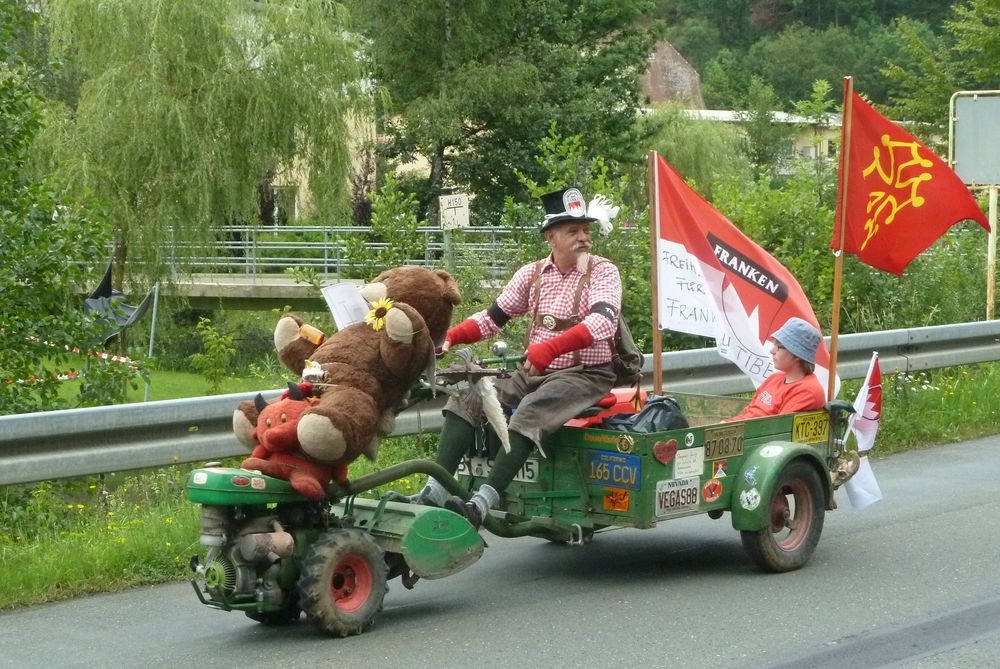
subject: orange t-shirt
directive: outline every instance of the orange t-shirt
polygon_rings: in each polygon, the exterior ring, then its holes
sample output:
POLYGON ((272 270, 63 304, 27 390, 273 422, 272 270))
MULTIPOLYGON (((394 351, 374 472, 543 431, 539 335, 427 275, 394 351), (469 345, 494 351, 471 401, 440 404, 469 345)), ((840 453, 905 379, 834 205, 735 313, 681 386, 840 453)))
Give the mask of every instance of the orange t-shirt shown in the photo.
POLYGON ((807 410, 813 410, 823 408, 826 402, 826 395, 815 374, 810 374, 795 382, 787 383, 785 372, 773 372, 758 388, 748 406, 738 415, 728 420, 733 421, 807 410))

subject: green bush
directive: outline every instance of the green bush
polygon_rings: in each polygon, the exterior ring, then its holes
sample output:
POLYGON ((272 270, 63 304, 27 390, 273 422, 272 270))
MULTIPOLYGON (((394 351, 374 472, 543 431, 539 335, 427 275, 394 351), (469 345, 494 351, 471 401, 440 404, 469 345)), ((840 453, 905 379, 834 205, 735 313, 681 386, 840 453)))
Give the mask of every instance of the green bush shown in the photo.
POLYGON ((232 345, 233 338, 220 332, 213 326, 210 319, 201 318, 197 326, 197 331, 202 340, 203 352, 191 355, 192 365, 205 377, 209 384, 208 392, 213 395, 218 393, 223 379, 229 374, 229 366, 236 352, 232 345))

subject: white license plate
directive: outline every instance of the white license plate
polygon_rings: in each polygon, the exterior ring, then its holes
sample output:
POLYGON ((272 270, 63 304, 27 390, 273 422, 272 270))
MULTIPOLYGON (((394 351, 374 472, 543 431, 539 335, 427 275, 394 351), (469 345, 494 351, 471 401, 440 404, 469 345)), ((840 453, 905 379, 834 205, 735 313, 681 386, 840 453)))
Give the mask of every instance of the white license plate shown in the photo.
POLYGON ((659 480, 656 485, 655 498, 655 517, 661 517, 675 513, 688 511, 697 508, 699 499, 699 477, 693 477, 685 479, 659 480))
MULTIPOLYGON (((479 457, 477 456, 461 462, 457 472, 458 475, 473 476, 479 478, 483 478, 488 477, 494 462, 494 458, 479 457)), ((538 480, 539 470, 539 461, 536 459, 528 459, 514 478, 515 481, 526 482, 534 482, 538 480)))

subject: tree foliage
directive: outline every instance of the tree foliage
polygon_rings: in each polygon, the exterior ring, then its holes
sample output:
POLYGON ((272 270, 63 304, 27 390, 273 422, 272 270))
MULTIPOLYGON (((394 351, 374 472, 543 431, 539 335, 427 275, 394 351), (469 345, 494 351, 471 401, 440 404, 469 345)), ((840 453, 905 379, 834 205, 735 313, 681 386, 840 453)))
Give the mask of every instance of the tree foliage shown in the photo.
POLYGON ((258 217, 260 192, 280 170, 293 171, 307 182, 317 211, 328 220, 344 213, 349 157, 349 116, 360 99, 356 49, 341 6, 325 0, 176 2, 172 0, 52 0, 44 4, 56 47, 79 65, 83 78, 76 107, 51 110, 56 120, 44 143, 58 176, 77 193, 92 192, 105 202, 114 225, 116 269, 129 267, 134 278, 149 281, 165 275, 167 263, 210 251, 217 225, 235 220, 252 224, 258 217))
POLYGON ((918 22, 904 20, 900 22, 905 54, 909 62, 892 58, 886 68, 887 75, 896 82, 900 90, 893 98, 894 111, 898 117, 928 125, 925 130, 916 134, 926 136, 946 130, 950 95, 959 90, 996 89, 1000 70, 1000 7, 993 0, 966 0, 954 5, 954 16, 944 23, 944 33, 939 36, 929 35, 927 28, 918 22))
POLYGON ((791 138, 792 130, 789 126, 775 122, 773 111, 778 107, 778 99, 773 88, 760 77, 754 75, 751 79, 747 95, 746 110, 739 114, 745 134, 744 141, 744 152, 757 175, 779 168, 781 164, 791 152, 791 138))
MULTIPOLYGON (((27 166, 34 139, 42 126, 42 100, 36 95, 37 74, 8 44, 24 18, 13 5, 0 5, 0 353, 0 414, 28 412, 65 406, 58 398, 59 374, 79 370, 83 359, 66 351, 66 346, 85 349, 98 341, 102 325, 83 313, 76 290, 92 281, 92 263, 102 255, 100 250, 106 238, 102 221, 89 215, 82 206, 55 190, 45 179, 31 178, 27 166)), ((94 366, 95 379, 99 366, 94 366)))
POLYGON ((650 0, 517 0, 510 2, 440 0, 430 3, 401 3, 394 0, 359 0, 353 3, 368 39, 373 78, 382 91, 384 128, 389 139, 382 153, 392 161, 407 161, 417 156, 429 162, 430 174, 422 193, 432 204, 444 184, 468 189, 477 196, 476 210, 489 217, 500 210, 504 193, 518 191, 513 169, 527 170, 535 178, 542 178, 530 157, 552 121, 557 121, 561 132, 584 135, 593 154, 615 160, 634 156, 636 144, 636 111, 639 104, 639 77, 645 69, 657 29, 643 26, 639 21, 652 7, 650 0))
POLYGON ((712 198, 714 188, 719 182, 748 179, 750 175, 749 165, 744 153, 744 136, 741 129, 731 124, 689 118, 680 107, 666 105, 643 119, 650 135, 649 147, 657 151, 694 187, 707 198, 712 198))

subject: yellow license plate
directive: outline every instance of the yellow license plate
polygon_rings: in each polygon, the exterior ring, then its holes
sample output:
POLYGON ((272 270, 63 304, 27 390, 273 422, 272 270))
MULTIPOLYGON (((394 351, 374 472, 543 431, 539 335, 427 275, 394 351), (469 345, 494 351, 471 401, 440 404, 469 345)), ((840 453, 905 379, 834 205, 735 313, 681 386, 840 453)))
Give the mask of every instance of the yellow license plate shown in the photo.
POLYGON ((792 441, 806 444, 827 442, 829 435, 829 415, 825 412, 816 412, 807 414, 795 415, 793 419, 792 441))

